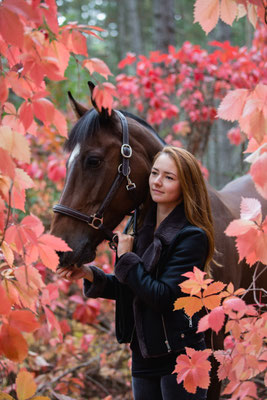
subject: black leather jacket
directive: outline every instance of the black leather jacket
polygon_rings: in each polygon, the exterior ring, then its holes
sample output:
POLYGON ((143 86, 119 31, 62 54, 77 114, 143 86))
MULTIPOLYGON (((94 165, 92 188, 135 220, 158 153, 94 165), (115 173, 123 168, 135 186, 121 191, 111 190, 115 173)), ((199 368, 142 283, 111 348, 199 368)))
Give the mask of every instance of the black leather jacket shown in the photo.
POLYGON ((87 297, 102 297, 116 300, 116 332, 117 340, 121 343, 130 342, 135 327, 140 350, 144 358, 161 356, 172 351, 181 351, 186 346, 195 347, 203 338, 203 334, 196 334, 199 317, 195 314, 191 320, 182 310, 173 311, 173 305, 178 296, 184 296, 178 285, 186 278, 181 275, 193 269, 194 265, 203 270, 208 250, 208 240, 204 231, 188 222, 185 216, 182 202, 171 212, 154 232, 156 217, 156 206, 152 207, 145 220, 143 226, 140 230, 135 245, 135 252, 126 253, 117 260, 115 267, 115 274, 106 274, 97 267, 93 267, 94 279, 93 284, 84 279, 84 292, 87 297))

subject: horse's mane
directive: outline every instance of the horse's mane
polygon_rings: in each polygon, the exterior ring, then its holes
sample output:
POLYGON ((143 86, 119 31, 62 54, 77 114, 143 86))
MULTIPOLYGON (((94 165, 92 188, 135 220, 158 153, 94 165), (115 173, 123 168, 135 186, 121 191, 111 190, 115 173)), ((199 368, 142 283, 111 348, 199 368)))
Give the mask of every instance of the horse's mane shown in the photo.
MULTIPOLYGON (((96 134, 96 133, 100 128, 105 126, 112 130, 112 118, 105 118, 100 114, 93 108, 88 111, 79 119, 70 132, 69 137, 64 146, 64 149, 69 152, 73 151, 73 150, 78 143, 82 145, 86 140, 90 135, 90 137, 96 134)), ((149 131, 164 145, 165 143, 164 141, 152 127, 145 121, 139 117, 129 112, 120 110, 121 113, 127 117, 132 118, 143 126, 149 131)))

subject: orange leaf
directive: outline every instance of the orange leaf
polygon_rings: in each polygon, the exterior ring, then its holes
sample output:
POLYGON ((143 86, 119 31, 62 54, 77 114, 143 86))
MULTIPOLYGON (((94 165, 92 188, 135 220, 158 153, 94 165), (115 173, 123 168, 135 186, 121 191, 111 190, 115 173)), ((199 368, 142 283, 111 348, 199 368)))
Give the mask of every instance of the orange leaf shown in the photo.
POLYGON ((199 22, 202 28, 206 33, 207 34, 215 27, 218 21, 219 17, 219 1, 217 0, 196 0, 194 7, 194 22, 199 22))
POLYGON ((26 358, 28 351, 28 346, 26 341, 19 331, 15 328, 3 323, 0 335, 0 339, 3 352, 6 357, 15 362, 22 362, 26 358))
POLYGON ((220 306, 221 300, 221 296, 219 295, 210 295, 212 296, 204 297, 203 298, 203 305, 209 309, 211 310, 215 308, 220 306))
POLYGON ((0 400, 15 400, 13 397, 6 393, 2 392, 0 392, 0 400))
POLYGON ((220 16, 222 20, 223 21, 231 26, 234 21, 237 15, 238 7, 237 3, 232 1, 233 0, 221 0, 220 11, 220 16))
POLYGON ((216 293, 221 292, 225 287, 227 285, 219 281, 217 281, 212 283, 211 283, 203 293, 203 297, 205 297, 213 294, 216 293))
POLYGON ((37 389, 37 386, 34 380, 33 376, 34 375, 25 370, 19 372, 16 379, 16 390, 18 398, 18 400, 24 400, 28 399, 34 395, 37 389))
POLYGON ((229 91, 228 93, 223 99, 219 106, 218 111, 218 116, 221 118, 232 122, 239 119, 241 116, 249 94, 249 91, 246 89, 235 89, 237 90, 229 91))
POLYGON ((93 72, 97 72, 101 75, 105 77, 105 79, 108 79, 108 75, 112 75, 107 65, 101 60, 97 58, 90 58, 92 59, 84 60, 82 65, 88 69, 91 75, 93 72))
POLYGON ((185 313, 190 317, 191 317, 203 307, 203 304, 200 298, 194 296, 192 297, 182 297, 177 299, 174 304, 174 310, 180 310, 178 309, 184 308, 185 313))
POLYGON ((8 244, 4 241, 3 242, 1 245, 1 248, 4 256, 9 266, 12 266, 14 261, 14 256, 13 252, 8 244))
POLYGON ((12 130, 9 126, 2 126, 0 129, 0 147, 9 152, 11 156, 15 158, 19 161, 30 163, 30 151, 29 144, 27 140, 24 136, 17 132, 12 130))
POLYGON ((14 312, 13 310, 9 316, 9 322, 10 326, 14 326, 15 327, 21 331, 28 332, 33 332, 39 328, 40 326, 39 322, 36 320, 35 316, 31 311, 25 310, 15 310, 14 312))

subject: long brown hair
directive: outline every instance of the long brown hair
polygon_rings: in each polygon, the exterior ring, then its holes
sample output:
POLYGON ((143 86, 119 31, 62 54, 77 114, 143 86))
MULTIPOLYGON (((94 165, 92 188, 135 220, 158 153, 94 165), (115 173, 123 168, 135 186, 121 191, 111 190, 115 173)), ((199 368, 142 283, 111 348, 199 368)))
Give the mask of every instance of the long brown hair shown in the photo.
POLYGON ((205 182, 198 161, 191 153, 184 149, 171 146, 165 146, 163 150, 156 154, 153 164, 161 154, 168 154, 174 161, 177 167, 178 173, 184 204, 184 208, 186 217, 191 224, 203 229, 207 235, 209 244, 209 250, 205 265, 205 271, 210 273, 209 265, 213 258, 215 248, 214 239, 214 231, 213 222, 210 203, 205 182))

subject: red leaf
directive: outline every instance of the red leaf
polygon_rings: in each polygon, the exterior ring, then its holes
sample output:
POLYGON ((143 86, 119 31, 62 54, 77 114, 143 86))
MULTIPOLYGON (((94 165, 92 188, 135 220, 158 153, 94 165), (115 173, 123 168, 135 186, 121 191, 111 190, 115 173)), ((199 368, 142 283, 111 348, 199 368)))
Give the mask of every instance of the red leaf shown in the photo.
MULTIPOLYGON (((92 59, 84 60, 82 65, 88 69, 91 75, 93 72, 97 72, 101 75, 105 77, 105 79, 108 79, 108 76, 112 74, 109 69, 107 65, 101 60, 97 58, 90 58, 92 59)), ((110 86, 111 88, 111 84, 109 84, 110 86)), ((115 90, 114 86, 112 89, 114 88, 115 90)))
POLYGON ((183 354, 177 357, 177 363, 173 372, 177 372, 177 381, 179 385, 183 380, 185 389, 190 393, 196 393, 197 386, 206 389, 208 388, 210 381, 209 372, 211 368, 211 364, 207 359, 211 353, 211 350, 207 349, 202 351, 195 351, 194 349, 186 347, 186 355, 183 354))
POLYGON ((2 104, 6 102, 7 101, 9 92, 7 80, 4 76, 0 76, 0 101, 2 104))
POLYGON ((56 127, 60 135, 67 138, 68 136, 67 124, 66 120, 64 116, 59 110, 55 109, 54 114, 54 119, 53 123, 56 127))
POLYGON ((9 2, 4 2, 0 8, 0 32, 6 42, 12 45, 17 46, 21 48, 23 47, 24 29, 23 25, 18 15, 8 10, 4 5, 9 2))
POLYGON ((29 332, 33 332, 39 328, 40 326, 39 322, 36 320, 35 316, 31 311, 25 310, 14 310, 16 311, 12 311, 9 317, 9 325, 14 327, 20 330, 20 331, 29 332))
POLYGON ((118 67, 118 68, 123 69, 126 65, 130 65, 134 63, 136 60, 137 59, 135 53, 129 52, 127 53, 125 58, 119 62, 118 67))
POLYGON ((12 179, 14 179, 15 175, 15 165, 12 159, 7 151, 0 147, 0 170, 4 176, 5 175, 8 176, 12 179))
POLYGON ((264 152, 257 160, 257 161, 253 163, 250 170, 250 174, 255 184, 256 188, 261 195, 262 196, 266 199, 267 199, 267 152, 264 152))
POLYGON ((15 362, 22 362, 26 358, 28 351, 28 346, 26 341, 20 332, 15 328, 3 323, 0 335, 0 340, 3 352, 6 357, 15 362))
POLYGON ((26 131, 29 127, 30 127, 33 121, 33 107, 32 103, 26 102, 24 102, 19 109, 19 115, 20 119, 24 126, 26 131))
POLYGON ((86 56, 84 57, 88 57, 87 47, 87 43, 86 38, 82 33, 76 30, 73 30, 71 34, 72 43, 72 47, 71 51, 72 51, 76 54, 80 54, 86 56))
POLYGON ((3 287, 4 286, 0 285, 0 296, 1 300, 0 305, 0 314, 4 315, 8 315, 10 312, 11 307, 11 303, 8 297, 7 296, 6 292, 3 287))
POLYGON ((48 324, 48 327, 50 332, 54 329, 57 331, 59 338, 61 342, 63 341, 63 337, 61 329, 59 324, 56 318, 50 309, 45 306, 43 306, 46 316, 48 324))
POLYGON ((60 251, 72 251, 72 249, 67 245, 65 241, 64 241, 60 238, 53 235, 48 234, 44 234, 39 238, 39 242, 44 244, 55 250, 60 251))
POLYGON ((44 98, 40 98, 33 101, 33 108, 35 116, 40 120, 46 125, 50 125, 54 120, 55 107, 54 106, 48 99, 44 98))
POLYGON ((116 96, 116 89, 114 85, 108 82, 106 82, 101 85, 96 85, 94 89, 93 96, 93 97, 96 102, 97 106, 100 111, 101 111, 103 107, 104 109, 108 109, 109 113, 110 114, 111 114, 113 102, 113 96, 117 97, 116 96))

